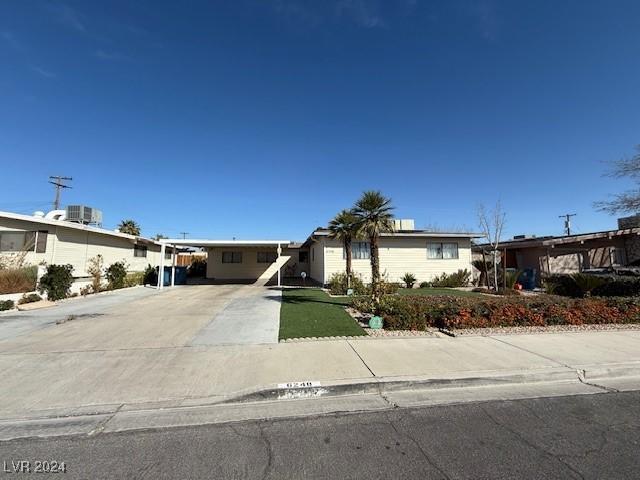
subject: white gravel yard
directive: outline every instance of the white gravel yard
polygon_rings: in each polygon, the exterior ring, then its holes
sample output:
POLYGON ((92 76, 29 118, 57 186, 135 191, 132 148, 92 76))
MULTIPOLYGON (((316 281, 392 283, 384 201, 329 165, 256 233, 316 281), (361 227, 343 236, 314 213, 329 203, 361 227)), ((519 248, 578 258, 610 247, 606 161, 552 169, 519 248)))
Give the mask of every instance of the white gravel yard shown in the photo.
POLYGON ((586 325, 566 325, 544 326, 505 327, 493 328, 480 328, 458 329, 453 331, 454 336, 482 336, 497 335, 520 334, 560 333, 565 332, 582 332, 607 331, 640 330, 640 324, 590 324, 586 325))

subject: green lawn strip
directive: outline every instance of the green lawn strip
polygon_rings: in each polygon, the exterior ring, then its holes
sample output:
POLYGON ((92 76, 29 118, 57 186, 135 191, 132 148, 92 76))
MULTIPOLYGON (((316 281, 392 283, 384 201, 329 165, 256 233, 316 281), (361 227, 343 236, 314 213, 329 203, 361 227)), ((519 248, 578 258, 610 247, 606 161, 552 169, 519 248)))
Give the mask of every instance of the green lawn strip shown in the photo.
POLYGON ((472 296, 474 297, 482 295, 477 292, 458 290, 451 288, 422 288, 412 289, 402 288, 397 292, 401 295, 431 296, 440 295, 463 296, 472 296))
POLYGON ((279 339, 310 337, 343 336, 353 336, 366 335, 363 329, 344 311, 344 306, 349 304, 350 300, 348 297, 331 297, 320 289, 287 289, 283 290, 280 317, 279 339))

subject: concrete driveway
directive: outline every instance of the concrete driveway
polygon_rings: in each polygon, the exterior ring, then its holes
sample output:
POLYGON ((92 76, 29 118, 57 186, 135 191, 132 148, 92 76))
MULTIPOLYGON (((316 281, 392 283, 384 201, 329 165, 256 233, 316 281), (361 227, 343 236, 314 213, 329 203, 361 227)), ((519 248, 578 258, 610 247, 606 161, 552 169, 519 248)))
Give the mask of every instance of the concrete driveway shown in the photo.
POLYGON ((280 292, 266 288, 243 285, 195 285, 169 288, 159 292, 150 288, 137 288, 66 301, 57 306, 41 310, 14 313, 0 316, 0 351, 37 353, 144 348, 181 347, 191 345, 205 345, 267 343, 278 343, 280 292), (55 322, 70 319, 61 325, 55 322))

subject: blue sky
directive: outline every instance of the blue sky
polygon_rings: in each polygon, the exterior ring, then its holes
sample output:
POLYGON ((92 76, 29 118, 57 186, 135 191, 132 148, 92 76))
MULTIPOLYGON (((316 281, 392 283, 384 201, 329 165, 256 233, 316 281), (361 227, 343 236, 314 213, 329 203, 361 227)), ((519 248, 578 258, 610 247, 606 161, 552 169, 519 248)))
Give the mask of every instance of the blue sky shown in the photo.
POLYGON ((640 139, 640 1, 492 1, 244 0, 212 2, 112 1, 108 2, 8 0, 0 3, 0 209, 27 213, 48 207, 54 194, 48 175, 74 176, 73 189, 63 192, 63 203, 80 203, 102 208, 109 229, 126 217, 139 221, 145 234, 190 232, 190 237, 304 239, 313 227, 325 224, 339 209, 350 206, 364 189, 379 189, 392 198, 400 218, 415 218, 418 226, 477 229, 476 211, 480 201, 490 206, 500 199, 507 214, 506 236, 523 233, 561 234, 563 212, 577 213, 574 229, 581 232, 613 228, 616 219, 593 210, 592 203, 629 186, 628 182, 603 178, 604 162, 632 154, 640 139))

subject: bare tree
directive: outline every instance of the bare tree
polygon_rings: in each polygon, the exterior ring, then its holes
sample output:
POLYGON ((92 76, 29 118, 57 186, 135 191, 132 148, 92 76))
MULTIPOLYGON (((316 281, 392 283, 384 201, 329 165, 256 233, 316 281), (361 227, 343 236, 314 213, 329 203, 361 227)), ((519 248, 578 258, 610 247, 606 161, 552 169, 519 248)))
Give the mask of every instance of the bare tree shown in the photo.
POLYGON ((616 178, 629 178, 637 184, 636 188, 619 194, 611 195, 612 199, 607 201, 600 201, 593 203, 596 209, 613 214, 622 213, 635 213, 640 211, 640 144, 636 148, 637 153, 630 158, 623 158, 609 163, 610 167, 609 171, 605 173, 605 176, 616 178))
POLYGON ((497 260, 500 240, 505 222, 506 215, 502 210, 499 200, 493 210, 488 212, 482 204, 478 207, 478 215, 479 225, 482 231, 484 237, 487 241, 491 248, 492 256, 494 287, 497 291, 498 287, 497 260))

